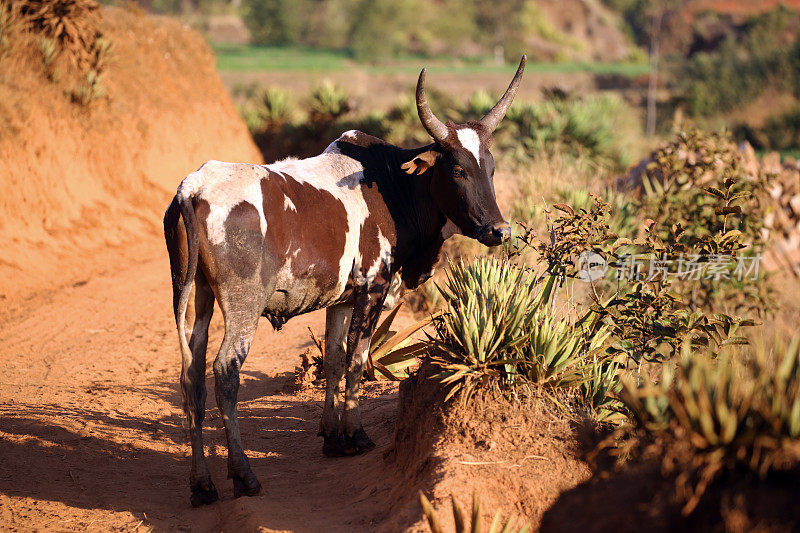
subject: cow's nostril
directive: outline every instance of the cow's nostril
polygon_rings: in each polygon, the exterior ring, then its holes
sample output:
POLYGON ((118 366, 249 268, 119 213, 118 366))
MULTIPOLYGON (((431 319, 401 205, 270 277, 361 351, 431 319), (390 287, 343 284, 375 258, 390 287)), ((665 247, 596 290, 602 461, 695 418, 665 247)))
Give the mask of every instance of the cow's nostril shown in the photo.
POLYGON ((511 231, 510 229, 510 225, 506 224, 503 224, 492 227, 492 231, 493 235, 503 241, 507 240, 510 236, 511 231))

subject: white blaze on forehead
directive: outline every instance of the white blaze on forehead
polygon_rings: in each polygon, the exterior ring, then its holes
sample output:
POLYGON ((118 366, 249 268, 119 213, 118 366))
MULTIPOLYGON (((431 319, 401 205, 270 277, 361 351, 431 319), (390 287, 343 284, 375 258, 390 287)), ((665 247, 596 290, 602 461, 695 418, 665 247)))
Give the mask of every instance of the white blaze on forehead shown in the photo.
POLYGON ((479 165, 480 163, 480 142, 479 137, 476 131, 470 128, 461 128, 456 131, 458 139, 462 146, 474 156, 479 165))
POLYGON ((289 197, 285 195, 284 205, 284 209, 287 210, 291 209, 292 210, 296 212, 296 208, 293 202, 292 201, 289 197))

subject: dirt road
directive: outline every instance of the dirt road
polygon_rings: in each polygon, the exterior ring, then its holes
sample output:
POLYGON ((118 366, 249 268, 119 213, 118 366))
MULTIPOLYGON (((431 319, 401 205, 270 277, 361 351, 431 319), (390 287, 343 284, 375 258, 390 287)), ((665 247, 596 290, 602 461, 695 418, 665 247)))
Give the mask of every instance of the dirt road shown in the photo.
MULTIPOLYGON (((242 373, 239 410, 245 448, 265 490, 259 497, 235 499, 226 476, 224 435, 213 392, 213 376, 209 367, 206 443, 210 467, 223 501, 197 511, 189 506, 187 445, 178 389, 179 354, 172 315, 167 261, 161 243, 154 241, 142 256, 148 259, 35 298, 5 312, 0 321, 0 496, 0 528, 15 531, 42 530, 237 530, 350 531, 367 530, 376 514, 376 501, 386 499, 388 488, 381 488, 383 453, 391 443, 397 391, 395 385, 378 383, 368 386, 362 406, 366 426, 379 447, 371 453, 353 458, 325 459, 321 454, 321 440, 317 436, 322 396, 321 391, 283 392, 304 349, 310 345, 307 324, 321 335, 325 314, 318 312, 291 320, 279 334, 263 321, 242 373)), ((221 337, 221 318, 217 309, 212 327, 209 366, 221 337)))

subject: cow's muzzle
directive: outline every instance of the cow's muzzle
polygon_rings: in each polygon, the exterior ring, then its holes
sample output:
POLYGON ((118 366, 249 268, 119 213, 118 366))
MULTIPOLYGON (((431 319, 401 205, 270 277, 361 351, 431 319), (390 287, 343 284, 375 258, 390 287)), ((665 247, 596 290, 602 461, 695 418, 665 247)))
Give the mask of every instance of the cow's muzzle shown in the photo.
POLYGON ((496 246, 501 244, 510 238, 511 230, 510 226, 505 220, 497 223, 487 226, 479 235, 477 240, 487 246, 496 246))

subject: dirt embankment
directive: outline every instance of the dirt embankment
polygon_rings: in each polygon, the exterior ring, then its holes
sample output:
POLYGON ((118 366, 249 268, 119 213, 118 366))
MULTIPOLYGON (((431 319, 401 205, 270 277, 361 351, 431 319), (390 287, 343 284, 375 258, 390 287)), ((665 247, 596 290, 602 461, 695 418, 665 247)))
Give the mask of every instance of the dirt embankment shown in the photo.
POLYGON ((91 275, 137 258, 141 253, 140 242, 158 237, 161 215, 180 179, 208 159, 260 162, 260 157, 215 71, 213 54, 200 36, 173 20, 151 18, 138 10, 103 9, 98 29, 112 46, 101 82, 106 94, 87 105, 76 104, 72 95, 79 84, 85 81, 65 57, 58 57, 50 68, 44 65, 40 35, 18 23, 12 27, 10 48, 0 60, 0 226, 0 303, 12 306, 29 293, 87 280, 91 275))
POLYGON ((597 434, 592 423, 572 419, 544 398, 530 398, 519 405, 491 395, 473 398, 467 406, 458 401, 445 404, 446 389, 433 376, 440 370, 425 362, 416 374, 401 383, 394 445, 386 454, 386 468, 393 472, 396 480, 387 507, 392 510, 385 523, 398 525, 416 523, 412 530, 427 531, 427 524, 420 516, 418 491, 422 490, 431 499, 447 531, 452 526, 451 495, 466 509, 470 509, 473 493, 479 497, 484 521, 489 525, 498 509, 506 520, 513 514, 519 523, 529 522, 536 531, 544 514, 560 495, 591 478, 591 471, 584 459, 584 450, 592 447, 597 434))

